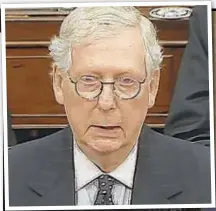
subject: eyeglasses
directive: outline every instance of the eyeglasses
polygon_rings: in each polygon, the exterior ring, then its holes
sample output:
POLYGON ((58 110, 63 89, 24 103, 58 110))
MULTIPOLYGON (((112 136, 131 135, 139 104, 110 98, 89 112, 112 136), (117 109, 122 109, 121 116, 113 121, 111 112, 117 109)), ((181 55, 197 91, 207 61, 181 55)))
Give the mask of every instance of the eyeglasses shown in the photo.
POLYGON ((75 89, 78 95, 86 99, 91 100, 95 99, 96 98, 102 93, 103 87, 105 85, 109 85, 109 84, 113 86, 113 93, 119 98, 125 100, 127 100, 135 98, 140 92, 141 88, 141 84, 145 83, 146 79, 146 78, 142 81, 141 82, 134 79, 130 77, 126 76, 121 77, 117 78, 114 82, 103 82, 99 80, 94 76, 89 75, 85 75, 80 78, 76 81, 73 81, 71 77, 67 71, 71 83, 75 84, 75 89))

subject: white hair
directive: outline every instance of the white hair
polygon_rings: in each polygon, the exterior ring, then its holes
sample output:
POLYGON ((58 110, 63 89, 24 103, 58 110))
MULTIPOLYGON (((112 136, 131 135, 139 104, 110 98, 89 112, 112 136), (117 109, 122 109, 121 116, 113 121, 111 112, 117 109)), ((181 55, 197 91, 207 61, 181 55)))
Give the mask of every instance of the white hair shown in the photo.
POLYGON ((141 35, 143 39, 143 43, 145 50, 145 58, 147 73, 152 71, 159 70, 162 60, 162 49, 158 42, 157 38, 157 34, 155 29, 152 23, 145 17, 134 7, 119 7, 89 7, 77 8, 72 11, 64 20, 61 26, 60 30, 59 35, 52 38, 50 46, 49 45, 50 54, 53 60, 53 62, 60 70, 67 71, 71 67, 72 63, 72 48, 77 45, 81 44, 85 42, 90 43, 95 40, 107 37, 114 35, 121 29, 125 27, 139 27, 141 35))

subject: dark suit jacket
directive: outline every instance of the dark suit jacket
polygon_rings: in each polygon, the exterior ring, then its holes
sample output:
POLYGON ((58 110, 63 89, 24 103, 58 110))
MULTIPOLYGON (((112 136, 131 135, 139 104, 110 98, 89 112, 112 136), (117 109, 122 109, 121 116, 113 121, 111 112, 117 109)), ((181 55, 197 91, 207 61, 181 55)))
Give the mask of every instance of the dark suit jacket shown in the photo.
MULTIPOLYGON (((205 203, 211 203, 210 170, 210 163, 209 148, 205 147, 201 145, 163 135, 156 132, 145 126, 144 125, 139 140, 137 162, 132 193, 132 204, 170 204, 205 203)), ((66 128, 56 133, 41 139, 14 146, 9 152, 9 200, 10 206, 43 206, 48 205, 52 206, 59 205, 75 205, 74 174, 72 135, 70 128, 66 128)))
POLYGON ((208 26, 207 17, 207 6, 196 6, 190 19, 189 26, 189 40, 184 53, 182 60, 172 101, 168 117, 164 131, 165 134, 194 142, 197 141, 205 143, 210 140, 209 103, 209 90, 208 67, 208 35, 207 24, 208 26))

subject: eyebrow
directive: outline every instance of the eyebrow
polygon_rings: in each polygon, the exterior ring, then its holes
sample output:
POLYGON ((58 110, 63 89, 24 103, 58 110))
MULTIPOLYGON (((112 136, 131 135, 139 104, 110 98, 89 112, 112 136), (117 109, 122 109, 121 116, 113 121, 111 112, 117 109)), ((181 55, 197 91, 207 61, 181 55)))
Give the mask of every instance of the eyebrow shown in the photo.
MULTIPOLYGON (((91 69, 87 71, 84 69, 80 69, 77 73, 77 75, 78 77, 84 75, 92 75, 99 76, 100 78, 104 77, 104 72, 98 69, 91 69)), ((138 75, 137 73, 136 75, 134 74, 139 72, 139 71, 132 69, 126 69, 122 70, 118 69, 114 72, 114 75, 112 76, 116 77, 114 78, 119 77, 123 75, 127 75, 138 78, 140 74, 138 75), (115 73, 116 71, 116 75, 115 73)), ((141 76, 143 76, 142 73, 141 76)))

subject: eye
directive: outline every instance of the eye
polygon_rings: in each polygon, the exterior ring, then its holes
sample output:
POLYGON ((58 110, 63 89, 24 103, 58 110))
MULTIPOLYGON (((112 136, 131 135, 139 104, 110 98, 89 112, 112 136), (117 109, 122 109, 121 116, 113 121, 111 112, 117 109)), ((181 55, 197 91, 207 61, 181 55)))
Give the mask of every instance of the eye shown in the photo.
POLYGON ((120 84, 125 85, 132 85, 136 82, 135 81, 133 78, 127 77, 121 77, 123 78, 119 78, 118 81, 120 84))
POLYGON ((80 82, 81 82, 89 84, 96 83, 98 81, 96 77, 92 76, 85 75, 87 76, 83 76, 80 78, 80 82))

